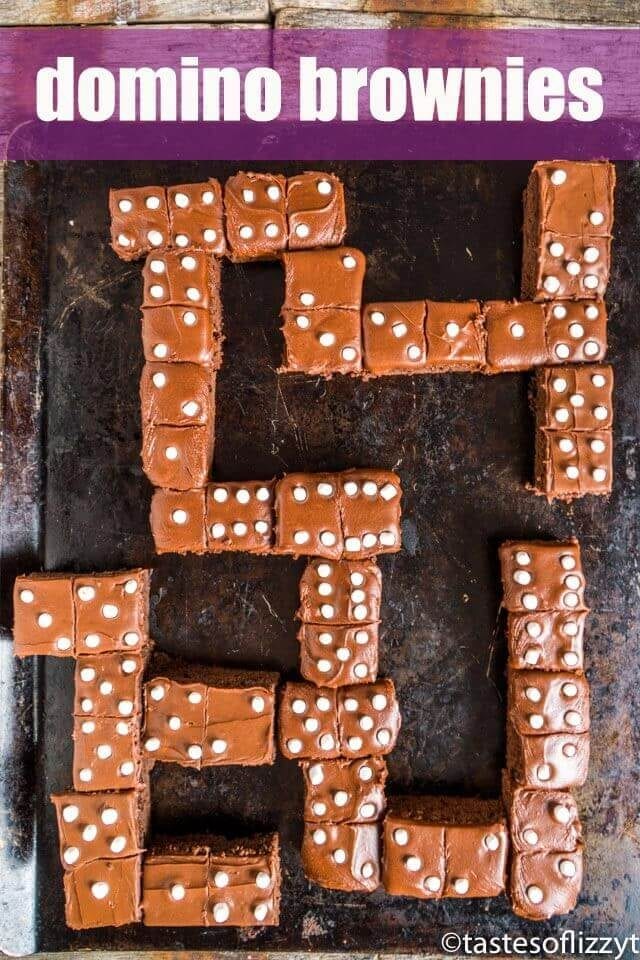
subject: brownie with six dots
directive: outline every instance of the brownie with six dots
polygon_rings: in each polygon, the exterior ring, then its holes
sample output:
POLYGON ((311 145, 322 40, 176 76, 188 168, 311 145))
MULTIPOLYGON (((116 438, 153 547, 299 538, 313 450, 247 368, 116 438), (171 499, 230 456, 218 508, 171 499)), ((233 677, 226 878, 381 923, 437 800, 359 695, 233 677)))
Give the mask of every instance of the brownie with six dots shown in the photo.
POLYGON ((508 541, 502 544, 499 551, 503 590, 503 607, 511 613, 525 614, 537 611, 565 611, 570 612, 586 610, 584 598, 585 580, 581 563, 580 547, 576 539, 562 542, 552 541, 508 541))
POLYGON ((206 522, 208 551, 214 552, 234 550, 255 553, 266 553, 271 551, 274 538, 274 501, 275 481, 248 481, 243 482, 212 483, 207 487, 206 502, 206 522))

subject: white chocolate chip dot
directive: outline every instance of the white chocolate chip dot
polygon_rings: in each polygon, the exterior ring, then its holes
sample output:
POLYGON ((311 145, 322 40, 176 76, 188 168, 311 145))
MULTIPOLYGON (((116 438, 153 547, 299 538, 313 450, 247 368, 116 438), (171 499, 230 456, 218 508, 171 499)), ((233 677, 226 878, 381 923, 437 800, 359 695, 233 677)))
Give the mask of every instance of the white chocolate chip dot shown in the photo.
POLYGON ((528 722, 532 729, 539 730, 544 726, 544 719, 542 715, 538 714, 531 714, 528 718, 528 722))
POLYGON ((370 314, 370 319, 373 324, 377 326, 382 326, 385 322, 385 314, 380 311, 372 311, 370 314))
POLYGON ((550 275, 544 278, 543 282, 543 286, 546 292, 551 293, 556 293, 560 287, 560 281, 556 276, 550 275))
POLYGON ((510 328, 511 336, 517 339, 523 338, 525 334, 525 330, 524 326, 520 323, 513 323, 510 328))
POLYGON ((439 891, 441 887, 441 881, 439 877, 434 875, 429 875, 431 876, 426 877, 424 883, 425 888, 430 892, 435 893, 439 891))
POLYGON ((410 855, 404 858, 404 864, 406 869, 410 872, 417 872, 421 869, 422 865, 421 859, 417 856, 413 855, 410 855))
POLYGON ((579 479, 580 472, 578 467, 574 466, 575 465, 571 465, 566 468, 565 473, 568 479, 575 480, 579 479))
POLYGON ((80 813, 79 807, 75 804, 67 804, 62 809, 62 815, 64 822, 71 823, 75 821, 78 817, 80 813))
POLYGON ((267 187, 267 195, 269 199, 275 202, 279 200, 281 196, 281 190, 276 184, 272 184, 267 187))
POLYGON ((395 843, 399 846, 406 846, 408 842, 409 838, 408 831, 403 828, 396 828, 393 833, 393 838, 395 843))
POLYGON ((558 868, 560 873, 563 877, 567 878, 571 878, 575 876, 577 871, 576 865, 572 860, 568 859, 564 859, 559 862, 558 868))
POLYGON ((564 319, 567 315, 567 308, 560 304, 555 304, 552 311, 553 315, 556 319, 564 319))
POLYGON ((555 392, 561 393, 567 391, 568 384, 565 378, 559 377, 555 377, 552 383, 552 386, 555 392))
POLYGON ((335 742, 334 737, 330 734, 325 734, 320 737, 319 743, 321 750, 328 751, 333 750, 335 746, 335 742))
POLYGON ((149 209, 155 210, 160 208, 160 198, 155 195, 149 195, 145 200, 145 206, 149 209))
POLYGON ((324 781, 324 775, 322 766, 319 764, 313 764, 309 769, 309 779, 312 784, 316 786, 320 784, 324 781))
POLYGON ((45 612, 39 614, 37 618, 37 623, 40 628, 46 629, 52 626, 53 622, 53 618, 51 614, 45 612))
POLYGON ((286 741, 286 745, 289 752, 293 754, 297 754, 301 752, 303 747, 302 743, 298 738, 292 738, 286 741))
POLYGON ((304 223, 296 224, 295 233, 298 238, 304 239, 308 238, 310 234, 310 229, 308 225, 304 223))
POLYGON ((600 351, 599 344, 595 341, 591 340, 587 340, 584 345, 583 349, 586 356, 591 357, 597 356, 600 351))
POLYGON ((558 241, 555 241, 550 243, 548 248, 551 255, 555 258, 559 258, 563 256, 564 252, 564 247, 562 243, 558 241))
POLYGON ((570 667, 574 667, 578 665, 579 661, 579 657, 574 651, 568 651, 563 654, 562 659, 565 666, 570 667))
POLYGON ((119 210, 123 213, 129 213, 133 209, 133 205, 130 199, 121 199, 118 204, 119 210))
POLYGON ((317 845, 322 845, 326 843, 327 839, 327 835, 324 829, 318 828, 313 831, 312 836, 313 842, 317 845))
POLYGON ((596 289, 598 287, 599 281, 597 276, 593 274, 588 274, 584 277, 583 282, 585 288, 592 290, 596 289))
POLYGON ((365 819, 369 819, 376 815, 376 808, 375 804, 369 802, 361 805, 359 811, 360 816, 365 819))
POLYGON ((604 222, 604 215, 601 211, 595 210, 590 212, 589 216, 589 220, 592 225, 597 226, 601 226, 604 222))
POLYGON ((106 898, 110 891, 109 884, 103 881, 93 882, 91 886, 91 893, 94 898, 98 900, 102 900, 106 898))
POLYGON ((410 360, 415 362, 422 358, 422 350, 418 345, 412 344, 407 347, 407 355, 410 360))
POLYGON ((577 727, 581 725, 582 721, 581 715, 576 711, 567 711, 564 716, 565 721, 567 725, 573 728, 577 727))
POLYGON ((536 621, 527 621, 525 628, 527 635, 534 639, 540 636, 542 632, 542 628, 540 624, 536 621))
POLYGON ((599 315, 599 310, 597 305, 593 304, 590 304, 585 307, 585 317, 590 320, 598 319, 599 315))
POLYGON ((574 322, 569 325, 569 335, 574 339, 580 339, 584 336, 585 332, 584 327, 580 323, 574 322))
POLYGON ((359 768, 358 774, 360 779, 364 782, 370 782, 373 778, 373 771, 368 765, 364 764, 359 768))
POLYGON ((456 878, 453 883, 453 886, 456 893, 463 896, 467 894, 469 889, 469 882, 467 878, 456 878))
POLYGON ((566 262, 565 267, 566 271, 572 276, 577 276, 580 272, 581 268, 579 263, 574 260, 570 260, 566 262))
POLYGON ((349 748, 353 751, 357 751, 361 749, 363 744, 362 738, 356 736, 352 736, 348 738, 347 744, 349 748))
POLYGON ((318 338, 320 345, 326 348, 331 346, 335 344, 336 339, 335 334, 326 331, 320 334, 318 338))
POLYGON ((494 834, 489 834, 484 837, 484 842, 487 849, 494 852, 498 850, 500 846, 500 842, 499 837, 494 834))
POLYGON ((522 597, 522 603, 525 609, 529 610, 533 610, 537 609, 538 605, 538 598, 533 594, 529 593, 525 593, 522 597))
POLYGON ((453 338, 457 337, 460 332, 460 327, 458 323, 454 321, 449 321, 445 327, 445 331, 448 337, 453 338))
POLYGON ((163 235, 160 231, 154 230, 150 230, 147 234, 147 239, 151 245, 157 247, 162 245, 164 241, 163 235))
POLYGON ((406 336, 408 332, 408 326, 403 322, 397 322, 392 325, 392 331, 393 335, 397 338, 401 338, 406 336))
POLYGON ((311 324, 310 320, 307 316, 303 315, 297 315, 295 319, 296 325, 301 329, 305 330, 309 328, 311 324))
POLYGON ((539 837, 536 831, 530 828, 523 831, 523 838, 529 846, 535 846, 539 841, 539 837))
POLYGON ((226 903, 220 902, 222 903, 216 903, 213 908, 213 918, 216 923, 224 923, 229 919, 230 913, 230 908, 226 903))
POLYGON ((331 706, 331 701, 325 696, 319 696, 316 700, 316 706, 318 710, 322 712, 326 712, 330 710, 331 706))
POLYGON ((188 517, 187 512, 183 509, 177 509, 172 512, 171 516, 174 523, 178 525, 183 525, 187 523, 188 517))
POLYGON ((112 853, 117 854, 122 853, 125 849, 127 844, 126 837, 122 835, 118 835, 112 839, 109 845, 110 849, 112 853))
POLYGON ((254 712, 260 714, 264 712, 265 706, 265 699, 261 696, 257 695, 252 697, 251 702, 251 707, 254 712))
POLYGON ((279 236, 280 230, 277 224, 270 222, 265 227, 265 234, 268 238, 273 239, 279 236))
POLYGON ((552 811, 553 818, 558 822, 566 826, 572 819, 572 814, 568 807, 561 804, 555 804, 552 811))
POLYGON ((116 619, 119 615, 119 608, 114 604, 104 604, 101 609, 102 616, 106 619, 116 619))
POLYGON ((130 246, 132 242, 125 234, 119 234, 117 242, 121 246, 126 248, 130 246))
POLYGON ((526 894, 530 902, 537 905, 541 903, 544 898, 544 894, 541 888, 534 884, 530 884, 526 889, 526 894))
POLYGON ((184 899, 186 894, 185 888, 182 884, 178 883, 173 883, 170 888, 170 894, 171 898, 175 901, 180 901, 184 899))
POLYGON ((531 702, 538 702, 542 699, 542 695, 539 689, 533 686, 530 686, 525 689, 525 695, 527 699, 531 702))
POLYGON ((342 262, 344 267, 349 270, 354 269, 357 265, 356 258, 352 255, 347 255, 342 258, 342 262))
POLYGON ((312 306, 315 302, 315 298, 313 294, 309 292, 302 292, 300 295, 300 301, 303 306, 308 306, 308 307, 312 306))
POLYGON ((255 201, 255 193, 252 189, 246 188, 242 190, 242 198, 245 203, 250 204, 255 201))
POLYGON ((327 812, 327 807, 326 803, 319 801, 315 801, 312 806, 313 813, 317 816, 325 816, 327 812))
POLYGON ((78 848, 74 846, 69 846, 64 850, 63 857, 66 864, 72 865, 77 862, 80 856, 80 852, 78 848))
POLYGON ((551 183, 555 186, 559 186, 565 183, 567 178, 567 174, 565 170, 561 168, 556 168, 551 172, 550 177, 551 183))
POLYGON ((305 730, 310 733, 314 733, 317 732, 320 726, 319 719, 311 717, 305 720, 303 725, 305 730))
POLYGON ((342 359, 346 362, 354 362, 357 358, 358 354, 356 349, 350 346, 345 346, 341 353, 342 359))
POLYGON ((227 742, 223 739, 214 739, 211 744, 211 747, 214 754, 219 755, 223 754, 227 749, 227 742))
POLYGON ((239 230, 239 235, 241 239, 246 240, 251 239, 254 234, 253 228, 249 225, 242 225, 239 230))
POLYGON ((317 189, 320 194, 325 195, 329 195, 332 191, 332 186, 329 180, 320 180, 317 184, 317 189))
POLYGON ((177 716, 171 716, 168 720, 168 725, 171 730, 176 731, 181 729, 182 723, 181 719, 177 716))
POLYGON ((520 585, 526 586, 531 582, 532 578, 531 574, 525 570, 516 570, 513 575, 513 580, 520 585))

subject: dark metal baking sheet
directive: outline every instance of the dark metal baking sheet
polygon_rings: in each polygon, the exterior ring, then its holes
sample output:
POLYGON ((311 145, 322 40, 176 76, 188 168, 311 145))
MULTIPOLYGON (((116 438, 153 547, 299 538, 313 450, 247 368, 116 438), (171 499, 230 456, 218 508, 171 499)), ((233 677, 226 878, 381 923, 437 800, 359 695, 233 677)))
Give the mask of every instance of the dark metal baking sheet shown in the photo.
MULTIPOLYGON (((147 522, 150 488, 141 470, 137 382, 142 360, 138 311, 141 294, 140 264, 120 263, 108 247, 107 187, 226 176, 244 164, 149 164, 10 166, 7 174, 4 480, 2 490, 2 759, 2 948, 12 950, 191 948, 430 951, 438 948, 441 933, 452 928, 489 935, 506 931, 553 932, 566 928, 619 936, 640 927, 638 515, 638 472, 640 167, 619 167, 613 277, 609 292, 611 358, 617 371, 615 489, 609 502, 594 498, 552 507, 521 489, 530 472, 533 444, 525 375, 391 378, 370 382, 277 377, 282 273, 277 263, 223 267, 226 361, 219 379, 215 473, 221 479, 265 478, 290 470, 376 465, 398 469, 404 485, 404 551, 381 559, 384 590, 381 666, 396 682, 405 724, 391 760, 391 790, 497 796, 504 751, 504 643, 495 623, 499 600, 496 548, 504 536, 578 536, 582 543, 591 605, 587 649, 593 704, 591 775, 579 798, 587 835, 587 874, 580 905, 573 915, 534 927, 512 916, 505 899, 433 903, 328 892, 305 882, 299 863, 302 797, 297 765, 280 759, 272 768, 187 770, 160 764, 153 775, 153 830, 237 832, 277 828, 283 839, 284 889, 281 927, 256 931, 124 928, 75 933, 65 927, 51 793, 69 787, 71 764, 70 724, 72 661, 13 662, 10 655, 10 587, 14 572, 37 568, 79 570, 153 564, 152 627, 160 647, 196 659, 278 669, 293 676, 297 657, 294 618, 302 562, 235 555, 155 558, 147 522)), ((520 201, 528 164, 440 164, 336 164, 332 169, 345 181, 349 214, 348 240, 368 255, 367 299, 509 297, 518 293, 520 201)))

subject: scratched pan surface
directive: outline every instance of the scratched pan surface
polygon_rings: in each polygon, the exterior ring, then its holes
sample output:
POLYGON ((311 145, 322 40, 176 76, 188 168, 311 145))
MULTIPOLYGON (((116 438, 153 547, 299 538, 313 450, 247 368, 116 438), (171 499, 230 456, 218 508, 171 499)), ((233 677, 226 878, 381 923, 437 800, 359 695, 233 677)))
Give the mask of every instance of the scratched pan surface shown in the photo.
MULTIPOLYGON (((441 934, 452 927, 487 935, 509 931, 630 933, 640 925, 638 637, 638 469, 640 168, 620 168, 613 275, 609 296, 611 359, 616 363, 616 482, 611 500, 585 499, 570 507, 549 505, 521 489, 530 472, 534 437, 527 402, 528 376, 388 378, 372 382, 277 377, 282 347, 277 316, 284 291, 278 264, 224 265, 225 364, 219 378, 215 475, 221 479, 267 478, 285 472, 373 465, 397 469, 404 485, 404 550, 381 560, 384 589, 381 667, 395 681, 405 723, 390 764, 392 791, 497 796, 504 751, 504 644, 496 625, 499 597, 496 549, 502 538, 576 535, 581 539, 592 608, 586 651, 593 701, 591 774, 580 800, 587 836, 587 871, 582 901, 573 916, 535 927, 512 917, 505 899, 435 903, 329 892, 307 883, 299 866, 302 790, 296 765, 280 759, 270 768, 193 771, 160 764, 153 775, 153 831, 229 833, 278 829, 282 837, 284 877, 281 926, 257 931, 125 928, 76 933, 66 929, 50 793, 70 786, 72 661, 11 664, 5 635, 3 723, 11 744, 3 759, 2 787, 9 840, 3 851, 4 944, 19 950, 28 942, 45 952, 76 949, 196 948, 426 951, 438 948, 441 934)), ((295 676, 297 655, 294 618, 302 561, 240 556, 155 558, 147 522, 150 489, 139 464, 140 264, 121 263, 108 248, 107 187, 225 177, 244 164, 149 164, 13 167, 8 172, 6 377, 8 390, 3 517, 5 601, 15 572, 40 567, 70 571, 150 564, 154 567, 151 618, 154 638, 163 649, 189 658, 273 669, 295 676)), ((347 187, 349 241, 367 253, 366 299, 509 297, 518 293, 520 202, 527 164, 334 165, 347 187)), ((4 603, 3 628, 12 615, 4 603)))

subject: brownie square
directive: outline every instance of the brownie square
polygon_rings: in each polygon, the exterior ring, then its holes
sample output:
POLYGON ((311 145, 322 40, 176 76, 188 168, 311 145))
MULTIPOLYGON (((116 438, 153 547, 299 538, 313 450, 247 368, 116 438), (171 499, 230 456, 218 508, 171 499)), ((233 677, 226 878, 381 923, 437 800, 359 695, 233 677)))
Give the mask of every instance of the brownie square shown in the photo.
POLYGON ((287 180, 286 207, 288 230, 288 246, 290 250, 340 245, 346 232, 347 221, 343 186, 340 180, 332 174, 310 171, 291 177, 287 180))
POLYGON ((334 309, 361 311, 362 288, 366 264, 365 256, 361 251, 350 247, 335 248, 288 253, 283 254, 282 260, 285 273, 285 298, 283 309, 307 314, 318 309, 334 309))
POLYGON ((363 559, 379 554, 398 552, 401 546, 400 509, 401 494, 400 481, 397 475, 390 471, 371 469, 345 471, 338 475, 339 493, 345 556, 350 560, 363 559))
POLYGON ((141 682, 145 659, 138 654, 113 652, 94 655, 84 655, 77 658, 75 667, 74 698, 74 715, 79 716, 127 717, 140 715, 141 707, 141 682))
POLYGON ((206 498, 206 522, 208 550, 212 552, 230 551, 244 551, 252 553, 270 553, 274 537, 274 481, 247 481, 243 482, 212 483, 208 486, 206 498))
POLYGON ((507 766, 514 780, 521 785, 533 788, 563 790, 580 786, 585 782, 588 771, 590 746, 590 733, 577 734, 525 735, 519 734, 508 718, 507 725, 507 766))
POLYGON ((426 359, 427 355, 427 345, 425 325, 426 309, 426 301, 413 301, 411 302, 381 302, 369 304, 363 308, 363 342, 365 371, 372 376, 424 373, 428 370, 426 359))
POLYGON ((221 316, 220 297, 220 266, 218 261, 210 255, 201 250, 193 250, 186 252, 170 250, 159 253, 153 253, 148 256, 143 267, 143 307, 157 307, 172 305, 210 310, 217 316, 221 316))
POLYGON ((214 838, 210 842, 210 853, 208 871, 208 899, 207 924, 211 926, 278 926, 281 889, 281 872, 279 848, 279 838, 277 834, 266 834, 252 838, 232 841, 214 838))
POLYGON ((535 491, 547 497, 550 502, 555 499, 569 501, 587 494, 605 496, 611 494, 613 479, 613 442, 611 430, 590 431, 538 430, 535 452, 535 491))
POLYGON ((612 427, 612 402, 613 372, 610 365, 587 365, 544 368, 538 372, 536 379, 536 422, 537 428, 565 431, 579 430, 602 431, 612 427))
POLYGON ((142 901, 143 923, 147 926, 181 927, 182 926, 207 926, 209 853, 205 837, 202 842, 185 839, 157 842, 147 851, 143 861, 142 886, 142 901))
POLYGON ((316 474, 294 473, 284 476, 276 485, 275 513, 276 517, 276 531, 275 552, 282 554, 308 554, 336 560, 342 556, 344 547, 338 488, 338 477, 334 474, 316 474))
POLYGON ((20 576, 15 580, 13 594, 14 625, 13 630, 15 656, 22 657, 37 655, 71 657, 75 655, 75 623, 73 603, 72 577, 55 574, 34 574, 20 576))
POLYGON ((368 623, 357 626, 336 625, 332 623, 320 624, 303 623, 298 633, 298 638, 300 645, 300 672, 304 678, 319 686, 335 687, 375 681, 377 677, 378 663, 378 623, 368 623))
POLYGON ((446 880, 445 825, 429 823, 390 812, 385 819, 383 830, 383 861, 382 882, 386 892, 392 895, 413 897, 421 899, 440 899, 443 895, 446 880))
POLYGON ((607 312, 603 302, 578 300, 546 303, 542 304, 545 314, 545 327, 547 346, 547 358, 546 363, 551 364, 591 362, 600 361, 604 358, 607 348, 607 312))
POLYGON ((160 488, 184 491, 206 487, 213 459, 215 438, 214 424, 187 426, 178 426, 144 423, 142 455, 143 470, 151 483, 160 488))
POLYGON ((64 874, 65 910, 67 926, 79 930, 110 926, 116 927, 141 921, 141 855, 123 858, 96 859, 76 867, 64 874))
POLYGON ((302 622, 324 624, 329 626, 376 622, 380 620, 381 575, 375 561, 342 561, 332 562, 313 559, 306 567, 300 582, 300 606, 296 615, 302 622))
POLYGON ((582 829, 575 799, 570 793, 556 790, 539 790, 516 787, 510 790, 506 798, 512 847, 516 853, 535 853, 547 851, 571 852, 576 850, 582 839, 582 829))
POLYGON ((382 756, 392 751, 396 743, 401 724, 401 719, 393 682, 389 679, 380 679, 373 683, 339 688, 337 692, 337 714, 341 753, 347 757, 382 756))
POLYGON ((141 755, 139 738, 138 719, 123 719, 79 716, 74 718, 73 737, 74 744, 73 757, 73 786, 76 791, 128 790, 140 785, 142 777, 141 755))
POLYGON ((279 373, 299 373, 329 377, 335 374, 359 374, 362 368, 361 322, 359 309, 325 308, 307 310, 300 308, 296 310, 283 309, 281 313, 283 321, 282 331, 285 343, 285 359, 279 373))
POLYGON ((304 872, 310 881, 326 888, 348 892, 369 893, 378 888, 380 881, 380 847, 379 826, 375 824, 349 823, 305 823, 301 854, 304 872))
POLYGON ((161 361, 179 363, 193 363, 210 366, 216 370, 220 367, 222 360, 222 331, 221 310, 209 308, 173 305, 169 304, 162 306, 142 307, 142 336, 145 358, 148 362, 161 361))
POLYGON ((227 180, 224 195, 227 240, 230 258, 237 262, 259 259, 276 259, 287 246, 287 227, 285 207, 286 183, 284 176, 276 174, 261 174, 240 172, 227 180))
POLYGON ((335 690, 298 682, 289 682, 283 687, 279 705, 279 741, 280 749, 284 756, 290 759, 304 759, 308 758, 331 759, 340 756, 340 742, 338 732, 338 716, 335 690))
POLYGON ((141 650, 149 642, 148 621, 150 570, 136 569, 112 573, 90 574, 73 577, 73 592, 77 654, 91 654, 121 651, 133 652, 141 650))
POLYGON ((205 521, 205 489, 187 491, 155 490, 151 503, 151 528, 157 553, 204 553, 207 547, 205 521))
POLYGON ((226 240, 224 232, 222 190, 218 180, 211 178, 205 182, 175 185, 168 188, 167 197, 172 245, 180 249, 201 248, 220 257, 224 255, 226 250, 226 240))
POLYGON ((426 323, 427 354, 426 367, 429 372, 478 372, 484 368, 486 361, 486 338, 480 305, 477 301, 459 302, 442 302, 426 301, 426 323))
POLYGON ((508 614, 506 631, 510 668, 521 670, 533 670, 537 669, 551 671, 582 670, 584 666, 583 645, 584 623, 587 615, 586 611, 565 612, 555 611, 545 611, 532 614, 508 614))
POLYGON ((583 675, 537 670, 508 670, 508 716, 516 731, 523 736, 563 733, 586 733, 590 727, 589 708, 589 684, 583 675))
POLYGON ((547 541, 506 541, 499 550, 504 595, 503 605, 506 610, 513 613, 529 613, 552 610, 573 612, 586 609, 584 599, 585 579, 582 571, 579 544, 575 539, 563 542, 547 541))
POLYGON ((111 220, 111 245, 114 251, 121 259, 130 261, 138 258, 153 249, 162 250, 170 245, 170 235, 167 203, 165 189, 156 185, 137 188, 111 189, 109 196, 109 205, 111 220))
POLYGON ((332 823, 351 822, 375 822, 383 817, 386 805, 384 789, 387 777, 386 762, 381 758, 370 757, 360 760, 346 760, 308 761, 301 763, 305 790, 304 820, 308 822, 328 822, 332 823))
POLYGON ((570 853, 560 852, 518 853, 513 857, 510 874, 510 897, 512 909, 516 915, 531 920, 544 920, 553 916, 567 914, 575 908, 582 883, 582 848, 580 847, 570 853))
POLYGON ((183 427, 199 425, 208 426, 213 436, 216 374, 212 369, 201 365, 189 363, 154 363, 145 364, 141 377, 140 390, 143 424, 164 425, 183 427))
POLYGON ((487 301, 483 306, 487 343, 487 366, 485 372, 490 374, 526 370, 549 362, 547 339, 545 305, 527 301, 487 301))
POLYGON ((60 856, 63 867, 67 872, 93 860, 127 857, 140 853, 143 846, 149 813, 148 793, 143 790, 125 790, 110 792, 88 793, 69 793, 51 797, 57 816, 60 856))

